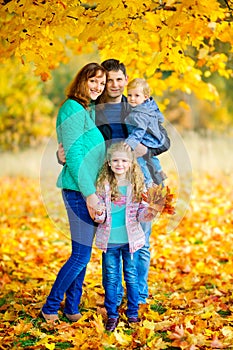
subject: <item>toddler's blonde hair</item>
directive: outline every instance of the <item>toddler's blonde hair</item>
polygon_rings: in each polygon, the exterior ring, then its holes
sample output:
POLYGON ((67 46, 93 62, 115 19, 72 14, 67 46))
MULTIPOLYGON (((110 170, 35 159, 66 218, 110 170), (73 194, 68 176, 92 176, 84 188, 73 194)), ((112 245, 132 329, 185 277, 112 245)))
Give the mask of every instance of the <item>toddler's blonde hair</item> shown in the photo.
POLYGON ((127 87, 127 91, 128 91, 135 88, 140 87, 142 87, 144 95, 149 96, 150 96, 150 88, 148 84, 145 79, 141 78, 136 78, 132 80, 128 83, 127 87))
POLYGON ((107 153, 105 161, 98 177, 96 185, 97 187, 97 191, 101 193, 105 190, 104 188, 106 181, 109 183, 111 190, 111 200, 113 201, 120 198, 121 195, 119 191, 118 186, 117 180, 109 164, 112 158, 112 155, 116 152, 122 152, 126 153, 131 162, 131 166, 126 174, 126 179, 131 183, 132 187, 132 192, 133 200, 140 202, 142 199, 142 194, 144 190, 144 177, 140 167, 137 162, 134 151, 126 150, 123 142, 122 142, 112 144, 107 150, 107 153))

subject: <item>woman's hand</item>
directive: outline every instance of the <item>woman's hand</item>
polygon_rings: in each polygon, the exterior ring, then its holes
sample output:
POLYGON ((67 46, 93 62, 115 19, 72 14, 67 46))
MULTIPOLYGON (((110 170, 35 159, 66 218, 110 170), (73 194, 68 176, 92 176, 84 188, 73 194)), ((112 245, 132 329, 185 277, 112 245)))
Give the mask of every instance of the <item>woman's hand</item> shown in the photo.
POLYGON ((105 205, 102 203, 100 203, 98 196, 94 193, 86 197, 86 200, 87 208, 92 219, 94 220, 95 217, 97 213, 97 215, 101 215, 105 209, 105 205))

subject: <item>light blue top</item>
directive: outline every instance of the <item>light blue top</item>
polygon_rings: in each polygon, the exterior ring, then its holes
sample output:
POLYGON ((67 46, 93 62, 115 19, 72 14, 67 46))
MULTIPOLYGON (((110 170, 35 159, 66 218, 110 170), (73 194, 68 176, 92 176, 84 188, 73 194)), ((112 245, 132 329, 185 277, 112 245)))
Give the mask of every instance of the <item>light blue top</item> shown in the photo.
POLYGON ((113 244, 122 244, 128 243, 128 236, 126 228, 126 200, 127 186, 121 186, 120 185, 119 190, 122 195, 121 198, 117 201, 111 203, 111 208, 112 222, 111 231, 108 243, 113 244))

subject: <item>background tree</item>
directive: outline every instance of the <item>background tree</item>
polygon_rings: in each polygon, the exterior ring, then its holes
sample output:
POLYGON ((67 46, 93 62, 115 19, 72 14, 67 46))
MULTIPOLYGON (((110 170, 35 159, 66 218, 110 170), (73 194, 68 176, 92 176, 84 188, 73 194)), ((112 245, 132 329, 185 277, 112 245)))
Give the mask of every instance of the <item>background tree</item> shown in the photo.
POLYGON ((54 127, 52 115, 54 107, 53 103, 44 95, 42 94, 43 86, 42 82, 38 81, 38 78, 33 75, 32 69, 29 65, 23 66, 14 60, 10 60, 3 65, 0 65, 1 86, 0 93, 0 142, 2 150, 17 150, 24 147, 38 145, 44 137, 49 136, 53 127, 54 127))

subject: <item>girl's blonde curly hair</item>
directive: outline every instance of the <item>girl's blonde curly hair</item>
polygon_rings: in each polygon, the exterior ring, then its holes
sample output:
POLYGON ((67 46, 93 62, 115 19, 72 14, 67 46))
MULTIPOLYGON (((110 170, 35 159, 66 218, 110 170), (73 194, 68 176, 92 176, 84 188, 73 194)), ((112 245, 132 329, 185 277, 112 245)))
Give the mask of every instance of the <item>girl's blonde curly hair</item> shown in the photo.
POLYGON ((131 183, 132 187, 132 196, 134 201, 140 202, 142 199, 142 194, 144 191, 145 186, 144 183, 144 177, 140 167, 137 162, 136 157, 134 151, 128 150, 125 147, 123 142, 113 144, 108 148, 106 158, 99 175, 96 184, 97 190, 100 194, 105 191, 104 185, 105 187, 106 182, 109 183, 111 190, 111 200, 113 201, 119 198, 121 195, 118 188, 118 184, 113 172, 109 164, 112 158, 112 155, 116 152, 123 152, 127 154, 127 156, 131 161, 131 165, 126 175, 126 179, 131 183))

